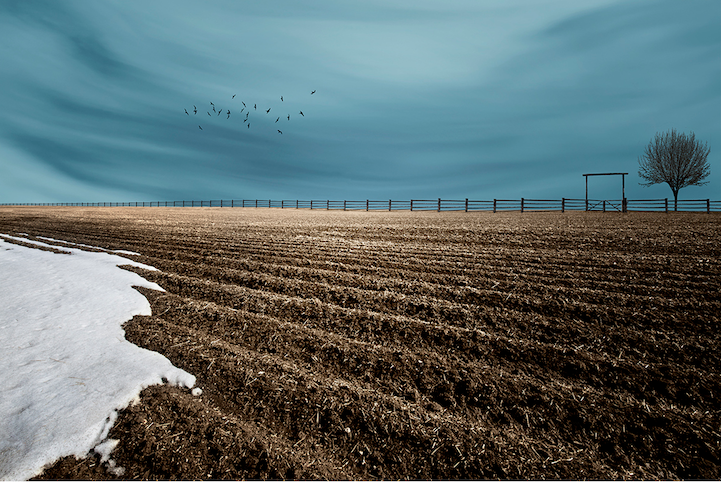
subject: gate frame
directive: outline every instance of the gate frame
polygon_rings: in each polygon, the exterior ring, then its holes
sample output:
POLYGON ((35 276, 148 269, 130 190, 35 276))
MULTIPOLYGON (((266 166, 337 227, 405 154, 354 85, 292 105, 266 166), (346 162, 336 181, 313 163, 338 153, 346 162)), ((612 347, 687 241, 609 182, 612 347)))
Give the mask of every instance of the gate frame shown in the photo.
POLYGON ((586 191, 585 196, 585 201, 586 211, 588 211, 588 176, 598 176, 621 175, 622 177, 622 212, 627 212, 627 205, 625 195, 625 175, 628 175, 628 173, 588 173, 583 175, 585 178, 586 191))

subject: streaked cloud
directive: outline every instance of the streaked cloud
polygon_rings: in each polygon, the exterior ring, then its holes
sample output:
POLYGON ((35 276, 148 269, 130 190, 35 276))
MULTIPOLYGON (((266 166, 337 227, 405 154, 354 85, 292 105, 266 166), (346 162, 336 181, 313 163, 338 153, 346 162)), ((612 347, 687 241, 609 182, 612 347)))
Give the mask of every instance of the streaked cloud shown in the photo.
MULTIPOLYGON (((582 197, 584 172, 629 171, 628 197, 667 197, 667 187, 638 187, 636 158, 657 130, 693 131, 711 147, 712 175, 708 186, 687 188, 681 196, 721 198, 719 154, 721 139, 721 4, 715 0, 558 1, 434 2, 335 2, 327 0, 307 2, 21 2, 4 2, 0 9, 0 150, 0 202, 64 201, 205 198, 407 198, 582 197), (250 113, 251 129, 245 127, 241 101, 259 106, 250 113), (232 116, 213 113, 211 101, 232 116)), ((598 196, 616 195, 604 187, 598 196)))

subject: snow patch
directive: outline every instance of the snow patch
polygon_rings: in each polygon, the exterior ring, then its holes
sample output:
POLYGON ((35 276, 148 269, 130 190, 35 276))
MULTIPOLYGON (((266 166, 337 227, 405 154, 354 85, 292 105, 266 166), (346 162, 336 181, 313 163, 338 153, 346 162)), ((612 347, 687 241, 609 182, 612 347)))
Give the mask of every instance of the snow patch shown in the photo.
POLYGON ((101 456, 101 462, 107 462, 110 458, 110 454, 117 446, 120 440, 116 439, 107 439, 106 441, 94 447, 93 451, 101 456))
MULTIPOLYGON (((0 380, 4 389, 0 398, 0 479, 21 480, 40 474, 44 466, 63 456, 85 457, 93 448, 108 456, 114 445, 105 440, 117 417, 117 412, 135 400, 143 388, 164 382, 189 388, 195 385, 195 376, 173 366, 163 355, 138 347, 125 340, 121 325, 136 315, 151 315, 148 300, 131 286, 139 286, 163 291, 161 287, 117 266, 128 265, 149 269, 156 269, 107 252, 90 252, 68 247, 69 256, 8 243, 3 239, 13 239, 39 245, 44 243, 3 235, 0 240, 0 380)), ((121 474, 122 469, 108 458, 107 467, 121 474)))

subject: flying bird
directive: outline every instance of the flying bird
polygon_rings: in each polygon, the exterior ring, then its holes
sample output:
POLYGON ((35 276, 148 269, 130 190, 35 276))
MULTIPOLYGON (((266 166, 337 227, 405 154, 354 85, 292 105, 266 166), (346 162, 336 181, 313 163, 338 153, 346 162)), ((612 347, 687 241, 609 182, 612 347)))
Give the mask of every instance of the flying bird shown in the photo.
POLYGON ((221 113, 222 115, 222 110, 219 110, 217 114, 219 116, 221 113))
POLYGON ((240 113, 242 113, 243 112, 245 108, 241 109, 240 113))
POLYGON ((250 123, 248 123, 247 127, 250 128, 250 123))
POLYGON ((254 104, 254 109, 257 110, 257 104, 254 104))
POLYGON ((203 130, 201 126, 200 125, 198 126, 200 130, 203 130))
POLYGON ((290 116, 288 113, 287 119, 290 120, 290 116))
POLYGON ((281 101, 283 101, 283 96, 280 96, 281 101))
POLYGON ((184 109, 186 114, 189 115, 188 111, 186 110, 188 109, 184 109))
POLYGON ((317 91, 315 90, 311 92, 311 96, 312 95, 317 91))
POLYGON ((210 102, 211 105, 214 105, 213 102, 210 102))
POLYGON ((245 103, 241 101, 245 108, 246 107, 247 107, 245 103))
POLYGON ((194 115, 197 115, 197 108, 194 104, 194 115))
POLYGON ((270 107, 266 112, 267 113, 269 113, 271 109, 270 107))
POLYGON ((228 120, 230 116, 230 111, 228 110, 227 115, 228 120))
POLYGON ((279 117, 278 117, 275 122, 277 123, 279 121, 279 117))
POLYGON ((215 107, 213 104, 213 109, 212 109, 215 113, 216 111, 215 107))
POLYGON ((298 113, 303 116, 304 116, 303 112, 301 111, 298 113))
POLYGON ((281 134, 282 134, 282 131, 280 130, 277 131, 281 134))
POLYGON ((231 97, 233 98, 237 95, 235 94, 231 97))
POLYGON ((206 113, 210 116, 212 115, 208 112, 206 113))

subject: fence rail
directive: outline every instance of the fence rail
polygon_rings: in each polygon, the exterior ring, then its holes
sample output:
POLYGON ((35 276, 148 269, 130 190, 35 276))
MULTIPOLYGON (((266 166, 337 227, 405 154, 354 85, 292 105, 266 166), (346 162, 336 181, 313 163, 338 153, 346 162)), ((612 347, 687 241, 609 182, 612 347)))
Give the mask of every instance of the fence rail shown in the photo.
POLYGON ((624 199, 578 199, 564 198, 557 200, 522 198, 518 200, 507 199, 477 200, 465 199, 461 200, 427 199, 399 200, 266 200, 214 200, 119 202, 71 203, 2 203, 0 206, 76 206, 99 207, 226 207, 300 209, 387 211, 490 211, 494 212, 505 211, 536 212, 549 211, 587 211, 620 212, 634 211, 639 212, 670 212, 674 211, 693 212, 721 212, 721 202, 708 199, 669 201, 669 199, 642 199, 638 200, 624 199))

